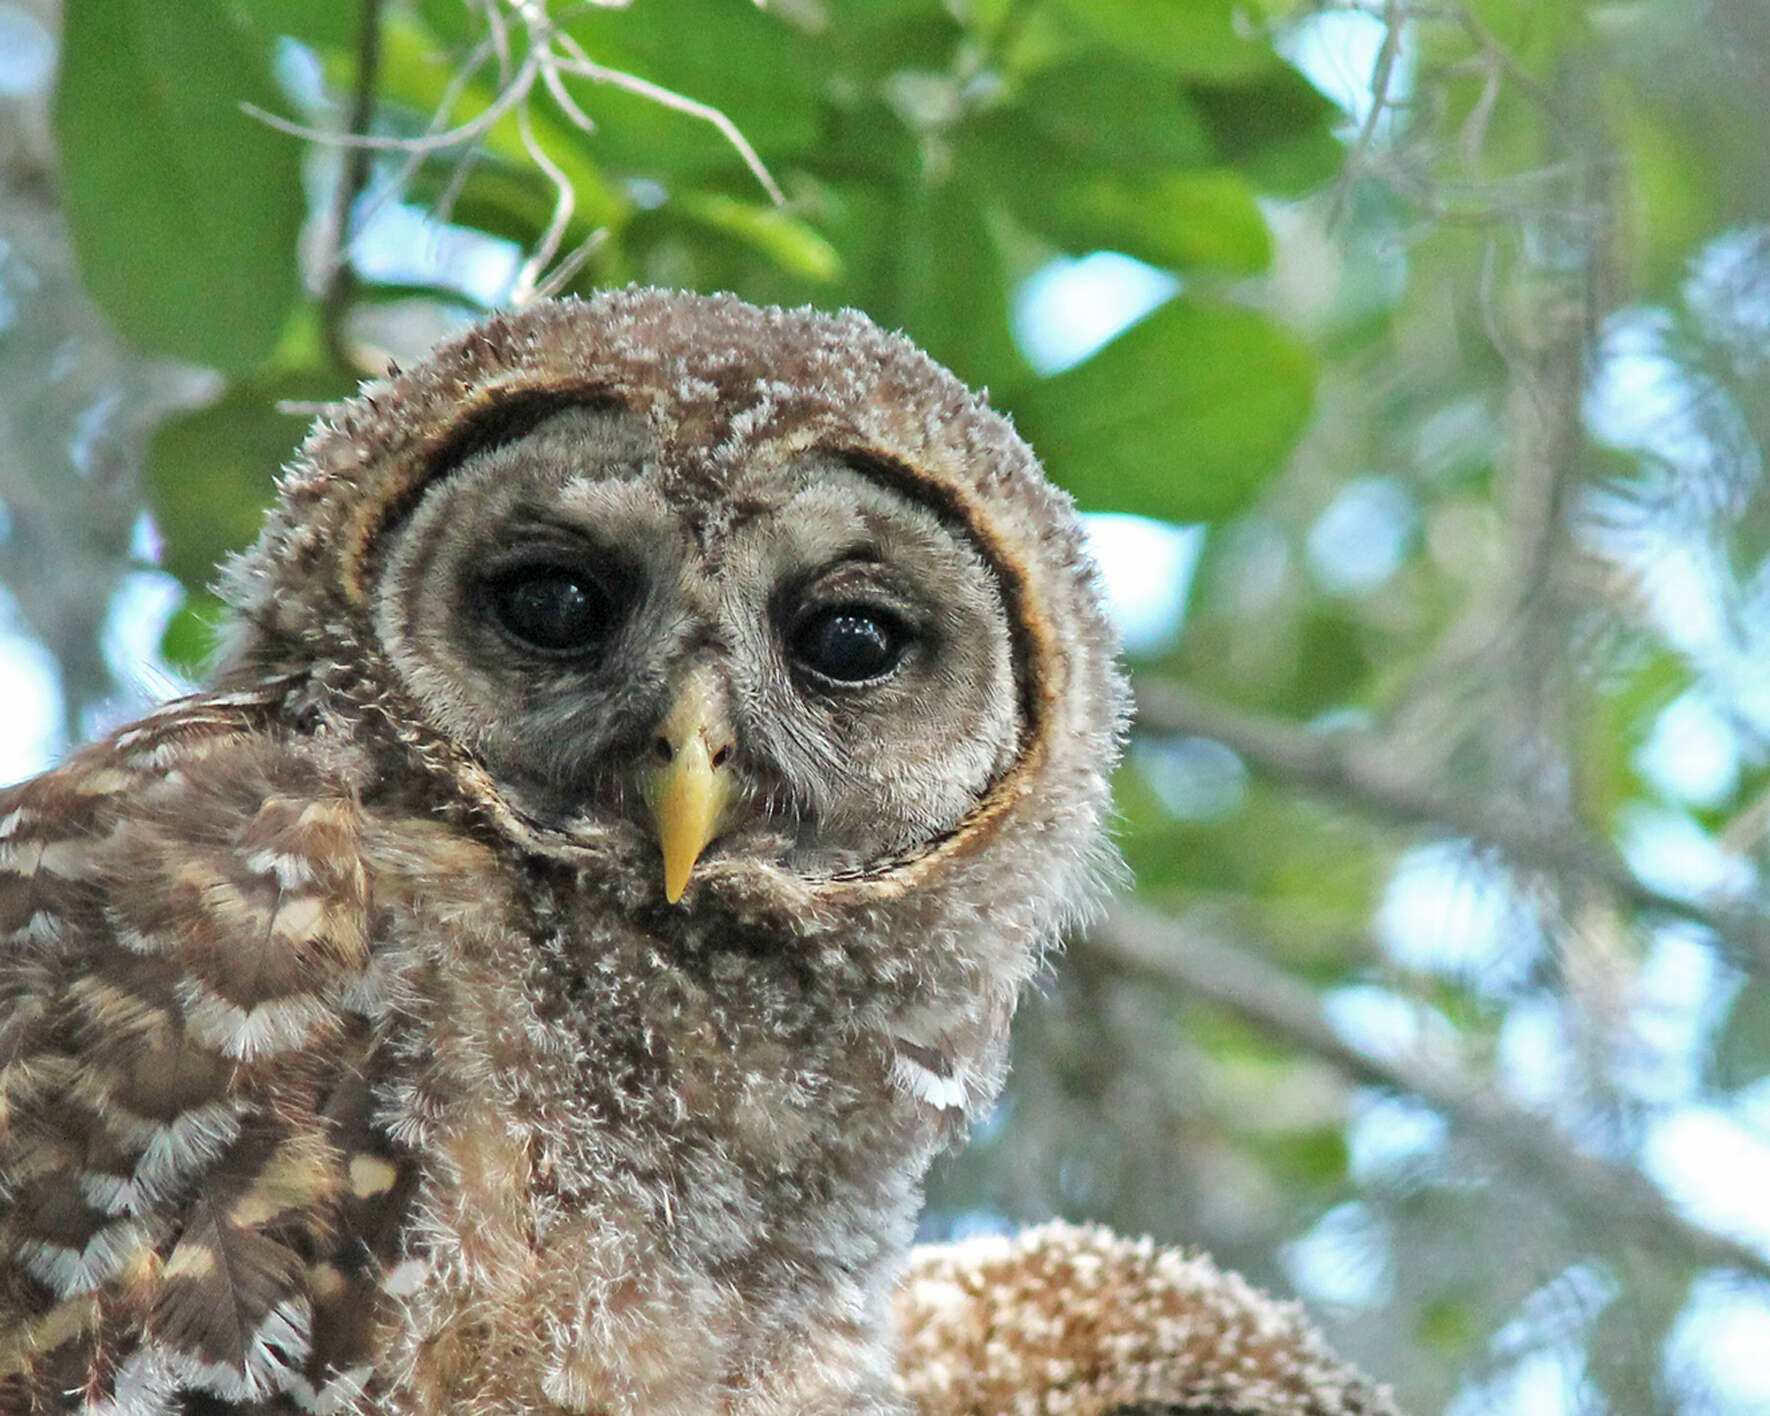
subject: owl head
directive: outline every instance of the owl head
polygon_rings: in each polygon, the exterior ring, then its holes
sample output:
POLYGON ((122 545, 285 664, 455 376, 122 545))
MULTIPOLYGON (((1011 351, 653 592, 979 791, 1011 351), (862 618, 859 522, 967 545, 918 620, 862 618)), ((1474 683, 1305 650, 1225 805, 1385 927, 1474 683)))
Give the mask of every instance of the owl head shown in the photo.
POLYGON ((657 920, 766 915, 789 933, 877 937, 882 910, 897 940, 1001 939, 996 973, 1023 978, 1036 949, 1088 900, 1104 859, 1102 825, 1126 693, 1077 517, 1009 423, 913 346, 856 314, 755 308, 734 298, 633 289, 492 319, 406 372, 390 372, 315 431, 286 477, 262 539, 225 577, 237 616, 225 675, 236 681, 280 675, 326 687, 328 710, 385 739, 462 810, 518 851, 568 864, 657 920))

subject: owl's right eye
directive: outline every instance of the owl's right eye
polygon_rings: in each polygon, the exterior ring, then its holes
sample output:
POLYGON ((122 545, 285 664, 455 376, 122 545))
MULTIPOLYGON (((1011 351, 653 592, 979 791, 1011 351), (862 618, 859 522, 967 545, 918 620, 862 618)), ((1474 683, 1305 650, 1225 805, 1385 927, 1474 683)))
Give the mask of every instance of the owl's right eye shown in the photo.
POLYGON ((610 595, 595 579, 564 567, 543 565, 519 568, 492 579, 488 587, 492 615, 505 633, 524 647, 562 657, 585 653, 603 643, 615 624, 615 605, 610 595))

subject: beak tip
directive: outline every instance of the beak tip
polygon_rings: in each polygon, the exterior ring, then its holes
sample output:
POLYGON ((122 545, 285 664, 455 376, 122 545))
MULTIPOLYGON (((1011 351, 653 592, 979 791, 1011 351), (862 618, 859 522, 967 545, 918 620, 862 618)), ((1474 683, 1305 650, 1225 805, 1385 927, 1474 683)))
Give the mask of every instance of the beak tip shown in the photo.
POLYGON ((652 760, 643 767, 641 782, 661 856, 664 898, 671 906, 680 902, 701 855, 718 835, 733 793, 732 775, 726 766, 732 734, 724 712, 722 691, 698 670, 658 729, 658 739, 671 749, 663 762, 652 760))
POLYGON ((682 839, 672 834, 664 833, 662 868, 663 893, 667 902, 674 905, 682 899, 704 846, 704 842, 698 840, 685 843, 682 839))

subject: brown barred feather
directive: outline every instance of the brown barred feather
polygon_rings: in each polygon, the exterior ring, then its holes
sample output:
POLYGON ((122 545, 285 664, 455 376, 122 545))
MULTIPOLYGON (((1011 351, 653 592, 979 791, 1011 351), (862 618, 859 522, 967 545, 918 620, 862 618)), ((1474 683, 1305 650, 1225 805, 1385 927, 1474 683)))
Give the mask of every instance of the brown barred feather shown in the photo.
POLYGON ((0 918, 8 927, 0 984, 0 1411, 56 1411, 119 1403, 118 1416, 159 1411, 181 1390, 206 1393, 240 1411, 277 1396, 311 1396, 366 1359, 381 1267, 391 1263, 411 1185, 400 1149, 374 1131, 369 1097, 373 1023, 348 1001, 367 973, 370 903, 356 840, 362 813, 354 792, 300 752, 280 750, 271 694, 244 703, 189 700, 78 756, 64 768, 0 796, 0 918), (396 1177, 366 1201, 353 1190, 351 1163, 370 1153, 396 1177))

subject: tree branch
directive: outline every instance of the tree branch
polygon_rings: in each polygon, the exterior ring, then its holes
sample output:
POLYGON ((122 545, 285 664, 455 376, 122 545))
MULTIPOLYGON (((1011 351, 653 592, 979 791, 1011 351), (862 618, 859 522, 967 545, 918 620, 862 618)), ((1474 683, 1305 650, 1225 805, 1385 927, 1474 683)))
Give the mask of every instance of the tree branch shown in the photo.
POLYGON ((1545 1119, 1501 1099, 1491 1088, 1445 1059, 1414 1053, 1380 1057, 1350 1042, 1333 1026, 1312 990, 1248 952, 1133 906, 1115 906, 1106 921, 1070 947, 1120 971, 1204 1000, 1231 1013, 1270 1036, 1328 1061, 1353 1080, 1417 1096, 1459 1129, 1538 1178, 1551 1193, 1576 1199, 1578 1210, 1607 1224, 1627 1224, 1643 1245, 1693 1262, 1770 1277, 1770 1259, 1754 1248, 1694 1224, 1677 1213, 1660 1190, 1639 1171, 1582 1153, 1563 1140, 1545 1119))
MULTIPOLYGON (((354 375, 362 373, 349 353, 344 335, 344 317, 357 285, 349 257, 352 209, 368 183, 372 157, 369 147, 353 144, 343 149, 343 164, 329 219, 331 237, 319 299, 321 336, 329 357, 341 371, 354 375)), ((380 63, 380 28, 382 0, 361 0, 355 80, 345 130, 351 137, 366 134, 372 121, 380 63)))
POLYGON ((1172 683, 1142 679, 1136 685, 1138 727, 1161 734, 1205 736, 1230 747, 1258 770, 1285 782, 1341 799, 1362 810, 1402 822, 1432 824, 1494 847, 1525 871, 1551 870, 1596 885, 1633 907, 1695 923, 1713 933, 1728 956, 1739 968, 1770 975, 1770 925, 1758 910, 1735 902, 1694 902, 1671 895, 1642 881, 1609 845, 1564 823, 1548 822, 1508 800, 1443 790, 1407 771, 1402 754, 1381 736, 1350 729, 1315 732, 1212 701, 1172 683))

